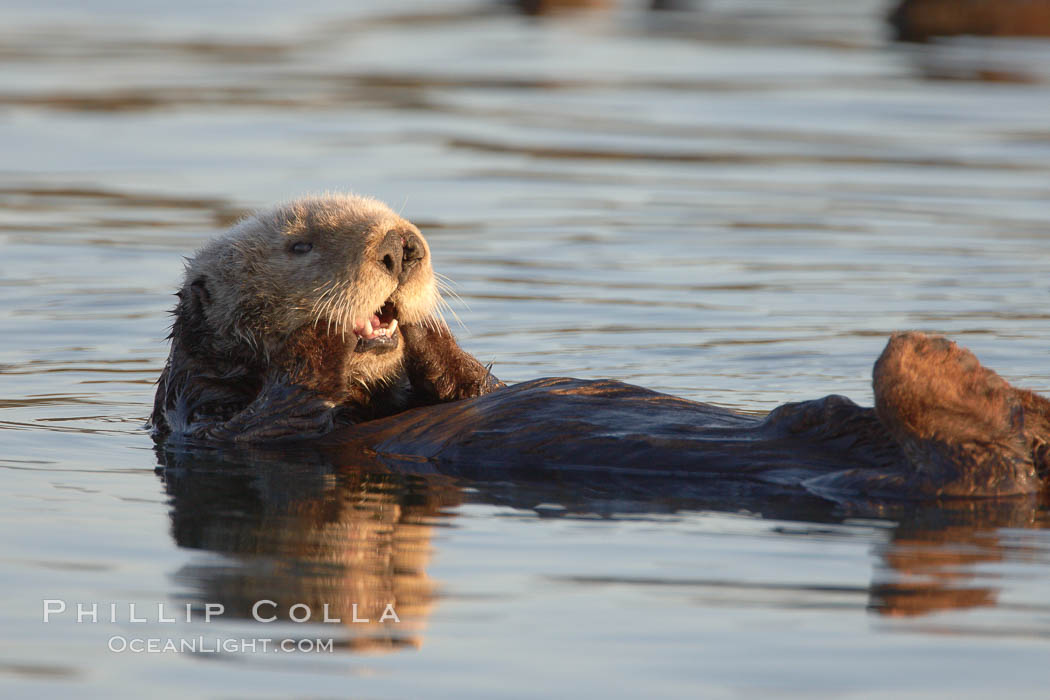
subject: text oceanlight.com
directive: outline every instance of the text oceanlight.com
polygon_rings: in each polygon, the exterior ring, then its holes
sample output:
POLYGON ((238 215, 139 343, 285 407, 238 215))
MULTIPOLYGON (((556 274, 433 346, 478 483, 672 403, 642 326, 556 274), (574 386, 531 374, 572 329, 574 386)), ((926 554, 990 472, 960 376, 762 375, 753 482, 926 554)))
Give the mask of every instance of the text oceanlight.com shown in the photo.
POLYGON ((226 638, 201 636, 186 638, 141 638, 116 635, 109 638, 108 643, 109 650, 116 653, 266 653, 274 652, 295 653, 330 653, 334 651, 334 639, 320 639, 226 638))

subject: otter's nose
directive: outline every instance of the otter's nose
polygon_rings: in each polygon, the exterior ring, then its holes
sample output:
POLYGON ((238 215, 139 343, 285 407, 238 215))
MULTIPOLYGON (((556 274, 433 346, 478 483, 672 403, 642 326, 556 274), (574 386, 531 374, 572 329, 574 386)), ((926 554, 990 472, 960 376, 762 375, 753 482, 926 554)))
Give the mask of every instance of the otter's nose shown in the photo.
POLYGON ((384 238, 379 247, 377 253, 380 264, 393 276, 402 282, 408 277, 416 263, 426 257, 426 248, 421 238, 413 232, 407 232, 389 231, 384 238))
POLYGON ((388 231, 383 240, 378 247, 377 252, 377 257, 379 262, 389 273, 392 277, 399 278, 401 275, 404 256, 404 245, 403 238, 400 232, 394 231, 388 231))

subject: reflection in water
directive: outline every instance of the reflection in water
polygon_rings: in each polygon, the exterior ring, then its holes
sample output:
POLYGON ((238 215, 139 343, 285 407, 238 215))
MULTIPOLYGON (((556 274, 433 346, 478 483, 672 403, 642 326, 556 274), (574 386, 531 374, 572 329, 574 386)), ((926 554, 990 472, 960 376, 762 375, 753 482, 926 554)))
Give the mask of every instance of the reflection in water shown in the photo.
MULTIPOLYGON (((337 455, 298 451, 289 455, 252 453, 223 458, 216 455, 162 452, 159 473, 171 498, 172 532, 178 546, 226 554, 222 563, 185 566, 176 577, 193 590, 198 602, 221 602, 229 615, 251 620, 253 603, 268 599, 278 604, 262 611, 288 621, 290 606, 303 603, 312 610, 311 622, 322 622, 324 606, 346 624, 347 640, 341 645, 356 652, 421 646, 423 624, 434 606, 435 584, 426 573, 433 529, 465 500, 507 506, 551 517, 617 517, 686 511, 753 512, 767 519, 798 522, 802 527, 777 528, 776 532, 793 536, 820 536, 825 527, 860 518, 889 519, 898 523, 890 539, 878 547, 876 573, 868 589, 868 610, 880 616, 911 617, 940 611, 997 605, 997 586, 979 579, 976 566, 1026 554, 1000 541, 999 528, 1044 528, 1050 525, 1045 502, 1037 498, 948 502, 939 504, 833 503, 790 489, 765 484, 690 484, 688 480, 630 477, 596 480, 593 475, 550 474, 537 467, 535 474, 494 472, 486 477, 483 469, 471 468, 452 473, 416 472, 422 465, 384 464, 369 455, 337 455), (394 606, 401 623, 378 622, 388 603, 394 606)), ((832 605, 849 590, 821 585, 763 584, 742 581, 565 577, 579 585, 596 586, 617 583, 639 586, 666 585, 695 587, 743 603, 759 592, 775 607, 791 607, 801 598, 832 605)))
POLYGON ((976 570, 979 565, 1024 557, 1026 553, 1003 543, 999 528, 1046 528, 1050 524, 1045 499, 1032 498, 948 502, 937 507, 924 507, 900 523, 892 539, 878 552, 881 565, 871 589, 871 609, 879 614, 894 616, 917 616, 947 610, 997 605, 998 587, 982 580, 976 570))
POLYGON ((193 589, 201 602, 221 602, 228 616, 251 619, 256 601, 274 601, 259 609, 258 617, 302 621, 305 609, 291 606, 308 605, 311 623, 338 618, 348 627, 346 646, 355 650, 375 650, 420 645, 422 626, 434 599, 433 585, 426 572, 433 521, 459 496, 446 479, 288 462, 241 465, 204 458, 182 458, 160 472, 172 501, 172 532, 178 546, 213 551, 230 557, 219 565, 201 564, 184 567, 176 577, 193 589), (390 605, 400 621, 379 622, 390 605))

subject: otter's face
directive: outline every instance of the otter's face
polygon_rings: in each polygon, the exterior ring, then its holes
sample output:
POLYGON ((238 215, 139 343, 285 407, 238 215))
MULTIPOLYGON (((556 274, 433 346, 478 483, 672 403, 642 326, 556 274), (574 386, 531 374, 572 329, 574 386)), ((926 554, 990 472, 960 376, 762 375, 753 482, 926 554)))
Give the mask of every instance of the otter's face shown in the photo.
POLYGON ((279 213, 271 243, 274 266, 288 291, 294 291, 298 308, 307 309, 306 320, 342 333, 353 333, 358 339, 356 352, 382 354, 399 349, 398 321, 417 322, 429 316, 435 306, 437 295, 427 242, 417 228, 385 207, 345 207, 345 202, 324 200, 293 204, 279 213))
POLYGON ((307 324, 357 341, 351 368, 367 380, 387 376, 399 364, 402 352, 398 322, 418 323, 430 320, 439 300, 427 242, 416 227, 374 199, 345 195, 330 195, 302 199, 240 222, 228 234, 206 247, 190 262, 187 272, 187 286, 203 279, 209 296, 205 313, 217 334, 227 333, 232 341, 257 347, 268 356, 292 333, 307 324))

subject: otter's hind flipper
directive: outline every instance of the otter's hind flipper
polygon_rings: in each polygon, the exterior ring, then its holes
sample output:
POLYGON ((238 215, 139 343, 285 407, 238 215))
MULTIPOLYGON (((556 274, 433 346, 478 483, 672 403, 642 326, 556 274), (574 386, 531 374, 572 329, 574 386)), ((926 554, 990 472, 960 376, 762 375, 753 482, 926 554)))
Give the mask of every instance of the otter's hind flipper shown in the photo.
POLYGON ((958 497, 1006 496, 1038 491, 1042 485, 1038 468, 1044 462, 1047 401, 1031 393, 1016 389, 993 371, 982 366, 971 352, 940 336, 912 332, 894 334, 874 366, 873 378, 877 415, 895 441, 900 445, 914 469, 901 486, 912 495, 958 497))

